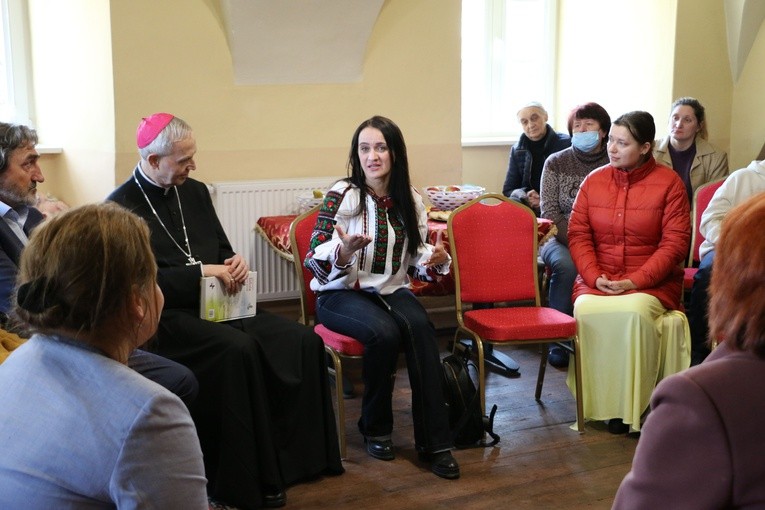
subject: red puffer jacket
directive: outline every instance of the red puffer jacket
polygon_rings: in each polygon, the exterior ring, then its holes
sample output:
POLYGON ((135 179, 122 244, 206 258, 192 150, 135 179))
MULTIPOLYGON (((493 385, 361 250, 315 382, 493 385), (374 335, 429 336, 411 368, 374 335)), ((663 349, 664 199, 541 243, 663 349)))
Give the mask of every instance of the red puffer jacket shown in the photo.
POLYGON ((688 256, 691 231, 689 205, 684 184, 672 169, 658 164, 652 158, 643 165, 628 172, 609 166, 595 170, 585 178, 578 193, 569 222, 569 246, 572 258, 579 273, 573 291, 573 300, 584 294, 606 295, 595 288, 596 279, 603 274, 612 280, 629 279, 638 287, 631 292, 641 292, 656 296, 667 309, 679 309, 683 276, 681 264, 688 256))

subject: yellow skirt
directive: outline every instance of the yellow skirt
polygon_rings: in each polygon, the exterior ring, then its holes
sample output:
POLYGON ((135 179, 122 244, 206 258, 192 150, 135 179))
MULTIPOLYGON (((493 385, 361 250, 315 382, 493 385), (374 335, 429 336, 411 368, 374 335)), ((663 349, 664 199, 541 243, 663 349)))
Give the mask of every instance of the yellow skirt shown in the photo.
MULTIPOLYGON (((583 295, 576 300, 574 309, 580 346, 579 354, 582 366, 582 393, 584 416, 586 420, 607 420, 619 417, 635 431, 640 431, 641 418, 648 408, 652 391, 661 379, 688 368, 690 364, 690 332, 685 314, 679 311, 667 311, 656 297, 642 293, 635 293, 630 295, 610 296, 583 295)), ((574 395, 576 383, 572 366, 568 370, 567 384, 574 395)))

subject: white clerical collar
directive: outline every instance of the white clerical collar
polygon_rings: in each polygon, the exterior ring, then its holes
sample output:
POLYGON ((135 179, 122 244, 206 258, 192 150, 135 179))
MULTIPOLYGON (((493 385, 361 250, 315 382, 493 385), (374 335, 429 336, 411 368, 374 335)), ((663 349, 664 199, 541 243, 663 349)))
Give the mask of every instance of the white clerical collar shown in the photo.
POLYGON ((163 194, 166 195, 168 194, 171 188, 165 188, 156 183, 153 179, 146 175, 142 168, 142 166, 139 161, 137 168, 140 174, 148 183, 157 188, 163 191, 163 194))

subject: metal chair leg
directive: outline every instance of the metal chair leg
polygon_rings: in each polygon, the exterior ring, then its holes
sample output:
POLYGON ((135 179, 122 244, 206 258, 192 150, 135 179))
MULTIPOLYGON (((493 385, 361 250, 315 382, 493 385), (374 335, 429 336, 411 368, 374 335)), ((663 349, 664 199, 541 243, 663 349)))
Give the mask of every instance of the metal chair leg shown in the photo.
POLYGON ((336 414, 337 420, 337 433, 341 459, 346 459, 346 453, 345 418, 344 400, 343 395, 343 380, 342 361, 335 351, 325 346, 325 350, 332 359, 332 368, 328 368, 329 372, 334 375, 335 383, 335 390, 337 406, 337 410, 336 414))
POLYGON ((544 379, 544 377, 546 370, 548 354, 548 350, 545 348, 542 352, 536 387, 535 395, 535 399, 539 402, 541 397, 544 379))

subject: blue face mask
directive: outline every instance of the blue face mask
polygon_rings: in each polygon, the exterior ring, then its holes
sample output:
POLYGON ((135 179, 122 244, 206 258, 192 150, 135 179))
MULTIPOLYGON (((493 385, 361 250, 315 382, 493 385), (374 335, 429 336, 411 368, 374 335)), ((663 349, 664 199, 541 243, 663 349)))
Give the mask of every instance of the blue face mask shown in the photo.
POLYGON ((581 151, 587 153, 591 151, 601 143, 598 131, 586 131, 584 132, 580 132, 574 133, 571 140, 572 146, 581 151))

